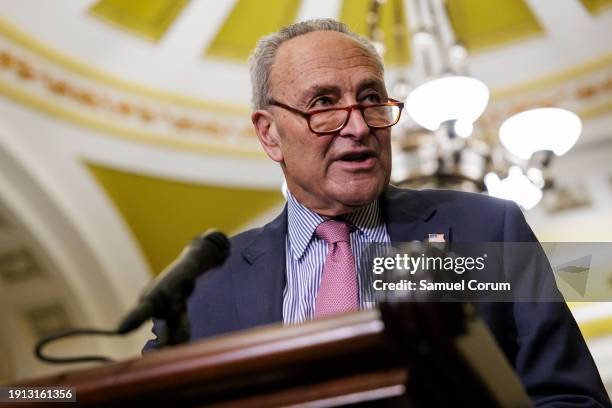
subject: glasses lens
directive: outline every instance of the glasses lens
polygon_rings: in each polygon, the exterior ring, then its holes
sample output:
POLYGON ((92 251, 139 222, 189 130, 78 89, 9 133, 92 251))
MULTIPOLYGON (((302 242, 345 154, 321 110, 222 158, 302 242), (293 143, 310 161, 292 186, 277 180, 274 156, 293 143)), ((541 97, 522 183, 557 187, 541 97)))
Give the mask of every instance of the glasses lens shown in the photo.
POLYGON ((320 112, 310 115, 310 123, 311 129, 315 132, 328 132, 336 130, 341 127, 344 123, 346 119, 348 111, 343 110, 332 110, 330 111, 320 112))
POLYGON ((363 110, 365 120, 369 127, 386 127, 390 126, 394 124, 398 121, 400 113, 400 108, 397 106, 371 106, 373 107, 368 107, 363 110))

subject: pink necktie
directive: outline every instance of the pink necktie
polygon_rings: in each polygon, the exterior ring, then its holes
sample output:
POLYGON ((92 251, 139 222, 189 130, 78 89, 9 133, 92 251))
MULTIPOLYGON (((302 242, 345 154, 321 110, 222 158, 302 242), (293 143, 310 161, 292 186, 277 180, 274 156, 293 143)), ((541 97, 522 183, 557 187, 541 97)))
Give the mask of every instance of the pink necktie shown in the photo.
POLYGON ((350 227, 348 223, 336 220, 328 220, 318 225, 314 234, 328 243, 328 251, 324 266, 323 273, 316 301, 314 317, 317 318, 357 310, 358 308, 358 297, 357 280, 354 257, 350 245, 350 227))

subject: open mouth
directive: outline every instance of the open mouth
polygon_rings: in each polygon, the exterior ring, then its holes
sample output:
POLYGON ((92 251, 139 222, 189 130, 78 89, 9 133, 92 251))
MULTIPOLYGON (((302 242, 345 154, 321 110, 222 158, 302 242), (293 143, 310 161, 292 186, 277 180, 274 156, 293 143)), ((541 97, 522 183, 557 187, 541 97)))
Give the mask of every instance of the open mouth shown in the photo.
POLYGON ((374 155, 374 154, 370 152, 362 152, 360 153, 351 153, 341 156, 340 159, 341 161, 350 162, 363 162, 375 156, 374 155))

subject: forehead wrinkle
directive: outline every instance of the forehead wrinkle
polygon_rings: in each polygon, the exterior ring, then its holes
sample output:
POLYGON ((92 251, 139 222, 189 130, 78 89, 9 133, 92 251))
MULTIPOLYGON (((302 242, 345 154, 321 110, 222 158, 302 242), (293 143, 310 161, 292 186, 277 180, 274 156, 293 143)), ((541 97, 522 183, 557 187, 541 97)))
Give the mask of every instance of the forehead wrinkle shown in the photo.
POLYGON ((336 43, 340 42, 340 47, 329 49, 320 47, 318 42, 312 41, 304 44, 304 38, 314 33, 310 33, 288 41, 281 46, 272 65, 269 87, 270 91, 275 87, 284 97, 293 90, 302 95, 309 92, 309 88, 313 85, 339 85, 336 75, 341 71, 362 67, 371 70, 377 77, 382 78, 382 72, 377 62, 362 45, 348 37, 339 39, 336 43))
POLYGON ((293 63, 297 63, 301 73, 306 73, 319 70, 334 70, 339 68, 339 66, 343 69, 349 69, 362 66, 368 67, 378 72, 379 70, 373 58, 363 52, 362 52, 351 55, 319 55, 305 61, 299 61, 299 59, 302 55, 298 56, 298 61, 292 61, 293 63))
MULTIPOLYGON (((302 66, 300 70, 295 73, 295 77, 298 78, 296 89, 304 89, 298 93, 305 97, 319 91, 325 91, 331 93, 340 93, 342 86, 339 81, 347 81, 351 76, 336 77, 339 72, 347 72, 354 68, 358 68, 364 65, 360 60, 357 64, 346 64, 341 71, 335 64, 317 64, 312 68, 309 66, 302 66)), ((366 79, 361 79, 356 86, 357 92, 369 87, 384 90, 384 83, 381 73, 376 69, 371 72, 364 71, 363 74, 367 75, 366 79)), ((350 89, 353 89, 352 84, 349 84, 350 89)))

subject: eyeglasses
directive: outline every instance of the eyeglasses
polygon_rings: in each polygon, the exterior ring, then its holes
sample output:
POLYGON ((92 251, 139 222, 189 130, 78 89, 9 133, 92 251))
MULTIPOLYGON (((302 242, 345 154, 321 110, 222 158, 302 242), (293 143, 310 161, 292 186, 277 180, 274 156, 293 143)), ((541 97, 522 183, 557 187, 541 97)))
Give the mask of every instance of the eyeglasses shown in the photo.
POLYGON ((396 100, 388 98, 388 102, 379 104, 363 105, 357 104, 339 108, 330 108, 315 110, 309 112, 305 112, 272 99, 269 102, 269 104, 286 109, 303 117, 307 120, 310 131, 318 135, 325 135, 338 132, 344 128, 348 122, 352 111, 359 110, 368 126, 375 129, 382 129, 390 127, 398 123, 404 104, 396 100))

